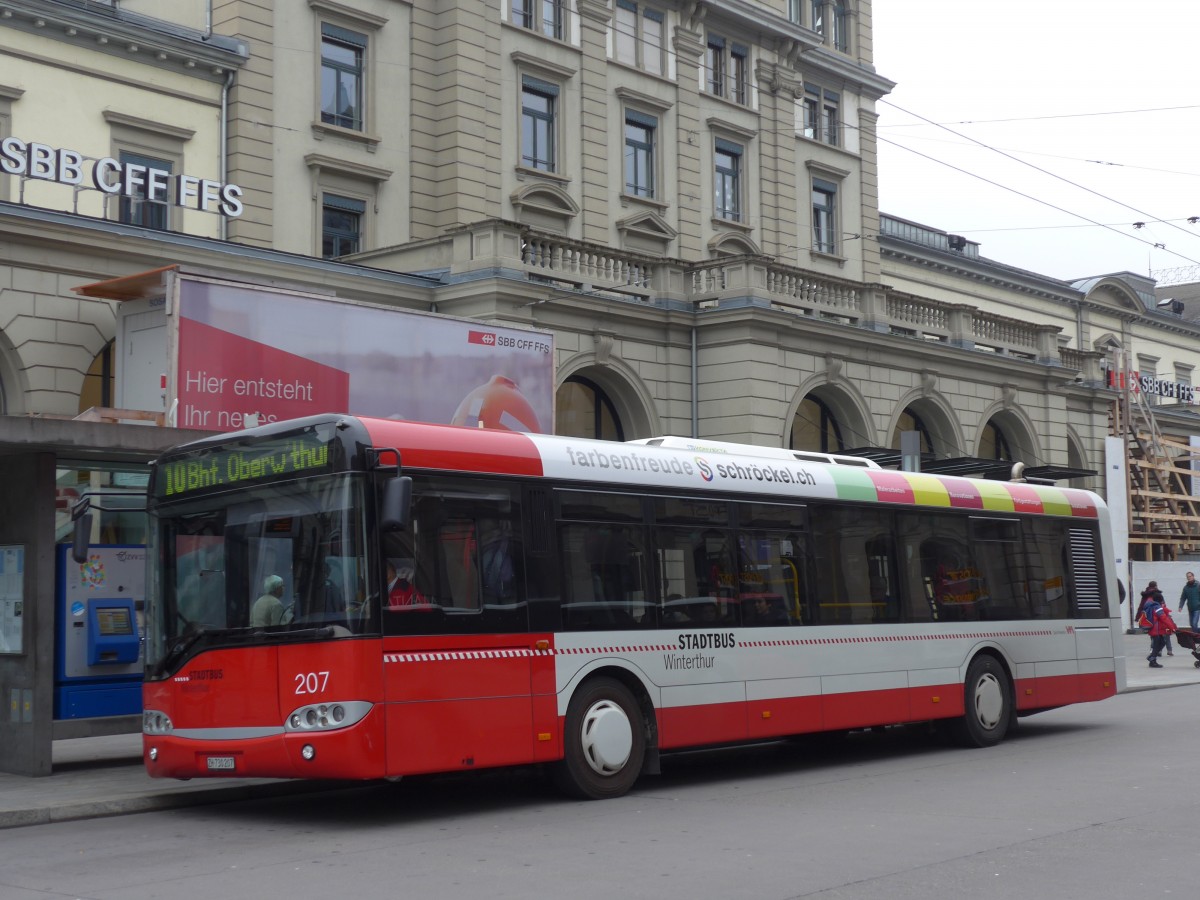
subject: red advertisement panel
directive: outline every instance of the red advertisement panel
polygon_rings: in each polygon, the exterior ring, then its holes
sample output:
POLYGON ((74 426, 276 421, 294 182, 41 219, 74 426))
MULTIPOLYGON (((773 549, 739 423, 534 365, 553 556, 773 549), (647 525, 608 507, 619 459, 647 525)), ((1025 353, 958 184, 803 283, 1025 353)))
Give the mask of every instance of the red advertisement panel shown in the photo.
POLYGON ((247 416, 256 415, 259 423, 330 412, 527 432, 552 431, 554 386, 553 339, 549 333, 487 325, 476 321, 343 302, 335 299, 183 277, 178 296, 177 364, 171 399, 177 402, 175 420, 180 427, 221 431, 244 427, 247 416))
POLYGON ((311 360, 190 320, 186 328, 187 340, 180 341, 177 422, 180 427, 223 431, 242 428, 244 413, 263 411, 279 419, 310 415, 317 410, 347 411, 349 403, 349 374, 311 360))

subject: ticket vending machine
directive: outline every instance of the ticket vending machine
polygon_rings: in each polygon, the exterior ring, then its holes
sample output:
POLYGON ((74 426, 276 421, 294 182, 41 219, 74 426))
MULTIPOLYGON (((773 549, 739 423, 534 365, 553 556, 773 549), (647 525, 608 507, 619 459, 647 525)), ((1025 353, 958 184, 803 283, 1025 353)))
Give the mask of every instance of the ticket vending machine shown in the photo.
POLYGON ((86 563, 72 560, 70 544, 57 546, 56 656, 54 706, 55 719, 66 719, 138 714, 142 711, 145 578, 146 554, 144 546, 90 545, 86 563))

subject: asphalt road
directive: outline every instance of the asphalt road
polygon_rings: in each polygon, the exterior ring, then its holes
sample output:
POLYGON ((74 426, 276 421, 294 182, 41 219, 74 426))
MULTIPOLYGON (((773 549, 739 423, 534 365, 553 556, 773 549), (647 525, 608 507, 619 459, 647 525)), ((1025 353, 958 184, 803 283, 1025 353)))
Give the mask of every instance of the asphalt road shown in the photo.
POLYGON ((532 771, 436 777, 328 792, 10 829, 0 838, 0 895, 4 900, 184 898, 514 898, 790 898, 924 900, 943 898, 1107 898, 1196 893, 1187 875, 1196 826, 1188 785, 1200 780, 1200 726, 1191 712, 1200 702, 1200 685, 1122 695, 1025 719, 1015 737, 991 750, 962 750, 939 743, 917 728, 856 735, 834 750, 780 745, 669 757, 663 776, 644 779, 627 798, 593 803, 562 800, 532 771))

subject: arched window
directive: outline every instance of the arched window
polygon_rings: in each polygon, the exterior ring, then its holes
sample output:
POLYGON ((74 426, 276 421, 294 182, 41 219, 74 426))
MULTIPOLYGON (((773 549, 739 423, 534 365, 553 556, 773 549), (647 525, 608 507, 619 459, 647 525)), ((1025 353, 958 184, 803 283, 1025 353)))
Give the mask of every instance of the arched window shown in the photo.
POLYGON ((591 380, 581 376, 570 376, 559 389, 556 396, 556 434, 566 436, 621 441, 625 439, 622 425, 611 400, 601 387, 591 380))
POLYGON ((845 448, 839 424, 832 410, 820 398, 810 395, 801 402, 792 423, 790 439, 790 449, 837 453, 845 448))
POLYGON ((1004 460, 1013 460, 1014 458, 1008 439, 1000 427, 990 420, 984 427, 981 437, 980 446, 980 456, 987 459, 1004 460))
POLYGON ((900 448, 900 436, 903 431, 917 431, 920 436, 920 451, 922 455, 934 452, 933 442, 929 431, 923 420, 915 413, 907 409, 899 418, 891 440, 891 447, 900 448))

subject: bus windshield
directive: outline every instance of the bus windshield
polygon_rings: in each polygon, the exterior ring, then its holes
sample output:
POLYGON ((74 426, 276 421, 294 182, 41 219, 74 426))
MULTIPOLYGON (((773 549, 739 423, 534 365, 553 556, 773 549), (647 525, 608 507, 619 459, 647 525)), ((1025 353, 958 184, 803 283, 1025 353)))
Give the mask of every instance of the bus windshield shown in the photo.
POLYGON ((338 474, 254 487, 233 495, 228 492, 158 507, 152 523, 148 633, 146 653, 148 679, 168 675, 198 651, 215 646, 332 638, 378 633, 379 603, 371 603, 367 590, 378 558, 365 541, 364 476, 338 474))

